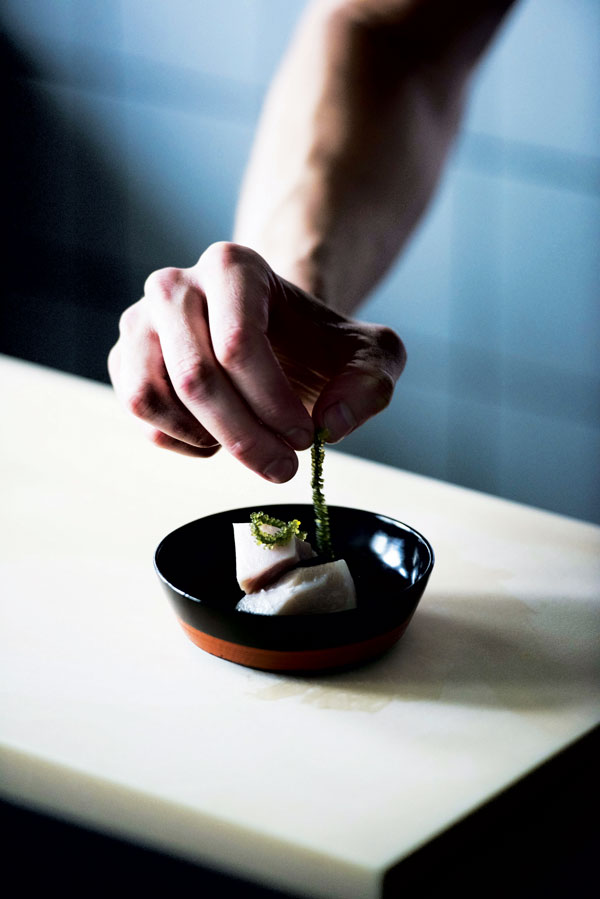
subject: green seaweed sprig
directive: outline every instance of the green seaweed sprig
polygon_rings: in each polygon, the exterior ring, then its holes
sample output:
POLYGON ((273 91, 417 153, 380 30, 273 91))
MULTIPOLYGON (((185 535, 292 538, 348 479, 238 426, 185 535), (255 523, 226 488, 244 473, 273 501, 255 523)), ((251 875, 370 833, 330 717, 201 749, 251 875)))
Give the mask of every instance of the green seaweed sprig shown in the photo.
POLYGON ((327 429, 317 429, 311 450, 312 468, 312 477, 311 482, 315 521, 317 547, 320 554, 333 561, 334 555, 331 540, 329 513, 323 492, 323 467, 325 451, 325 444, 328 434, 327 429))
POLYGON ((286 522, 269 515, 262 511, 251 513, 251 532, 257 542, 267 548, 271 549, 275 546, 285 545, 296 535, 301 541, 306 539, 306 532, 300 531, 300 521, 296 519, 286 522), (263 527, 266 525, 278 529, 275 533, 264 532, 263 527))

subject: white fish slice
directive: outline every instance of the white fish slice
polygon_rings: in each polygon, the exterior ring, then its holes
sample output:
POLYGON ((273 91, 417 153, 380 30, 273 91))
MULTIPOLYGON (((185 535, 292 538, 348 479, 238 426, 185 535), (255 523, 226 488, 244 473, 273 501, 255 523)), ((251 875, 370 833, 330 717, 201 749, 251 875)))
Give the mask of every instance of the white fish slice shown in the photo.
MULTIPOLYGON (((236 577, 241 588, 246 593, 254 593, 276 580, 285 572, 294 567, 301 561, 316 556, 310 544, 299 539, 294 535, 286 544, 274 546, 270 548, 257 542, 251 531, 251 523, 233 523, 235 544, 236 564, 236 577)), ((271 534, 276 533, 281 529, 268 525, 262 525, 265 532, 271 534)))
POLYGON ((272 615, 326 613, 356 608, 356 594, 353 580, 345 559, 319 565, 297 568, 284 574, 277 582, 270 587, 243 597, 235 607, 240 611, 272 615))

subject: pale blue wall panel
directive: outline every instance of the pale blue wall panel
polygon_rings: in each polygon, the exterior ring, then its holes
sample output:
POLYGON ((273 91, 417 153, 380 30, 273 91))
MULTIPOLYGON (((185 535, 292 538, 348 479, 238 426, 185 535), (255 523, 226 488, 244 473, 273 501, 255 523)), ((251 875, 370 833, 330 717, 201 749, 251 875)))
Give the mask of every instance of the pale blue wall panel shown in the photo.
POLYGON ((451 323, 452 340, 479 350, 497 351, 499 347, 498 331, 499 317, 498 247, 501 183, 496 176, 459 168, 451 173, 455 195, 453 230, 451 291, 452 298, 451 323))
POLYGON ((500 242, 502 339, 504 352, 557 367, 557 378, 561 369, 585 375, 597 374, 600 354, 600 253, 596 251, 600 245, 600 197, 583 195, 504 179, 503 186, 502 223, 500 242))
POLYGON ((498 406, 475 397, 472 390, 466 390, 463 394, 453 393, 448 399, 447 410, 448 430, 447 447, 447 476, 450 481, 494 494, 498 493, 500 466, 500 446, 499 439, 501 426, 498 406))
POLYGON ((448 340, 429 335, 420 331, 413 331, 407 328, 395 327, 401 334, 406 347, 408 357, 406 366, 402 376, 401 385, 434 393, 447 393, 450 388, 453 360, 453 350, 448 340))
POLYGON ((343 441, 338 447, 345 452, 443 479, 449 479, 448 466, 448 398, 445 393, 421 389, 413 387, 407 379, 399 384, 392 402, 384 414, 377 416, 343 441))
POLYGON ((258 53, 258 34, 256 24, 256 9, 254 0, 219 0, 219 2, 190 0, 121 0, 123 28, 123 52, 159 62, 243 81, 255 79, 255 65, 258 53))
MULTIPOLYGON (((122 0, 74 0, 73 9, 74 42, 82 47, 112 52, 118 52, 122 50, 122 0)), ((62 0, 53 0, 60 3, 62 0)))
POLYGON ((502 91, 502 75, 498 61, 503 43, 503 35, 508 26, 508 22, 503 28, 494 44, 480 62, 478 69, 470 84, 467 100, 463 130, 468 130, 478 133, 484 133, 499 136, 501 132, 500 123, 500 118, 502 91))
POLYGON ((550 146, 567 152, 596 156, 600 154, 600 78, 599 61, 600 5, 596 0, 526 0, 517 5, 499 49, 498 62, 502 80, 500 132, 506 139, 550 146))
POLYGON ((600 473, 598 463, 600 456, 600 428, 565 422, 552 417, 541 416, 506 408, 502 412, 500 442, 501 452, 498 491, 501 495, 526 503, 544 507, 587 520, 598 521, 600 506, 600 473))
POLYGON ((187 266, 193 264, 210 242, 230 238, 236 196, 253 133, 247 125, 146 105, 128 103, 126 110, 127 143, 126 160, 128 183, 132 192, 145 199, 154 234, 147 232, 144 220, 134 220, 132 224, 131 251, 134 257, 151 262, 152 254, 156 252, 156 266, 170 265, 187 266), (168 232, 170 241, 180 249, 177 258, 167 260, 157 241, 164 230, 168 232))
POLYGON ((72 45, 119 53, 122 47, 121 0, 3 0, 0 9, 0 28, 24 45, 31 45, 51 51, 51 45, 72 45))
POLYGON ((3 30, 15 40, 20 41, 27 41, 32 38, 41 38, 48 40, 71 41, 75 39, 75 9, 78 4, 78 0, 11 0, 3 0, 0 10, 0 22, 3 30))
MULTIPOLYGON (((449 340, 451 324, 451 301, 454 237, 453 233, 455 196, 453 178, 447 177, 422 222, 409 241, 404 252, 387 276, 374 291, 370 299, 361 310, 360 315, 365 319, 386 322, 400 331, 408 330, 444 340, 449 340)), ((366 219, 365 228, 369 227, 366 219)))

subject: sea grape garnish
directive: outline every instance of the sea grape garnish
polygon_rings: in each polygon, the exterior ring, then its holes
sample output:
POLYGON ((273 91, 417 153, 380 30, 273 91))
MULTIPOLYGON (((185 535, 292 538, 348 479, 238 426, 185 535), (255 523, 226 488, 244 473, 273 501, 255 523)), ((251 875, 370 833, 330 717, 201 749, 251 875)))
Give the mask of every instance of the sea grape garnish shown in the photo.
POLYGON ((317 429, 311 450, 312 468, 312 478, 311 482, 315 522, 317 547, 320 554, 325 557, 334 560, 334 555, 331 540, 329 513, 323 492, 323 466, 325 451, 325 444, 328 434, 327 429, 317 429))
POLYGON ((267 548, 271 548, 287 544, 291 540, 293 536, 297 536, 301 541, 306 539, 306 532, 300 531, 300 521, 296 519, 286 522, 269 515, 262 511, 251 513, 251 532, 256 541, 267 548), (275 533, 265 532, 262 527, 266 525, 278 529, 275 533))

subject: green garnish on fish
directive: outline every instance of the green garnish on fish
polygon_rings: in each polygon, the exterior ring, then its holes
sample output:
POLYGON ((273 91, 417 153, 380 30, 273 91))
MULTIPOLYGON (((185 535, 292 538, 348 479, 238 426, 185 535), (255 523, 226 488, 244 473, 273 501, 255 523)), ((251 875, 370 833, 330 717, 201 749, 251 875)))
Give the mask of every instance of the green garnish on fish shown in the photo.
MULTIPOLYGON (((312 472, 311 482, 314 512, 317 547, 320 555, 331 560, 335 558, 331 542, 329 513, 323 492, 323 467, 325 451, 325 444, 328 434, 327 429, 317 429, 311 450, 312 472)), ((300 530, 300 521, 296 519, 286 522, 269 515, 262 511, 251 513, 250 531, 256 542, 267 548, 285 545, 294 537, 305 542, 307 536, 306 532, 300 530)))
POLYGON ((300 531, 300 521, 296 519, 286 522, 269 515, 264 512, 260 511, 251 513, 251 532, 257 542, 268 548, 287 544, 293 536, 297 536, 301 540, 306 540, 306 532, 300 531), (270 530, 264 530, 266 525, 270 530), (275 532, 270 529, 277 529, 275 532))

